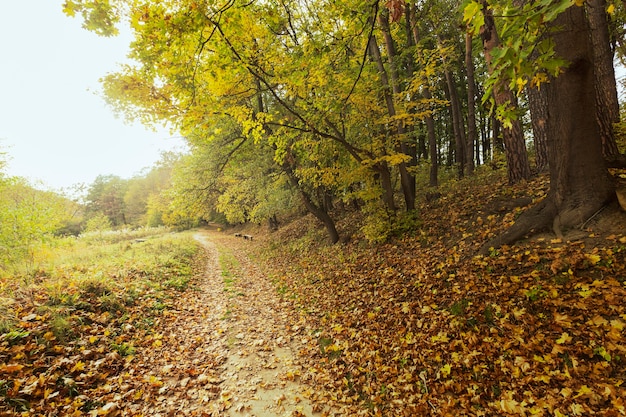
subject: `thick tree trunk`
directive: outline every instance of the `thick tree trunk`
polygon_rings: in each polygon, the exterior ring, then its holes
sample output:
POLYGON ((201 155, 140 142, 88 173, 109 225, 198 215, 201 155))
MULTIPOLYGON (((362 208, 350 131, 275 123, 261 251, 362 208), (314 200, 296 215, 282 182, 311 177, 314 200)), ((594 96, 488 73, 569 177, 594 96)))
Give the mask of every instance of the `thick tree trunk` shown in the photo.
POLYGON ((618 96, 613 61, 613 52, 611 48, 609 35, 608 16, 606 12, 607 5, 606 0, 589 0, 585 2, 591 35, 594 57, 594 69, 596 92, 596 116, 600 130, 603 148, 603 155, 608 160, 616 159, 620 155, 615 139, 613 124, 620 121, 618 96))
POLYGON ((527 90, 534 142, 535 150, 535 158, 536 168, 539 173, 548 170, 547 127, 547 110, 548 112, 546 90, 544 85, 541 89, 530 87, 527 90))
POLYGON ((477 140, 476 113, 476 107, 475 96, 476 94, 474 70, 474 64, 472 51, 473 41, 471 33, 468 30, 465 35, 465 60, 468 89, 468 95, 467 100, 468 110, 468 130, 466 140, 466 146, 465 171, 466 175, 472 175, 474 171, 474 145, 477 140))
MULTIPOLYGON (((509 183, 513 184, 530 177, 530 169, 521 122, 518 118, 517 120, 511 120, 511 127, 503 127, 503 136, 506 156, 507 158, 509 183)), ((492 11, 489 7, 486 1, 483 1, 483 11, 485 22, 481 29, 481 33, 486 61, 490 72, 493 72, 492 63, 492 51, 501 44, 500 43, 496 29, 492 11)), ((512 106, 517 107, 516 97, 509 88, 506 80, 499 80, 494 88, 494 98, 497 106, 512 106)))
POLYGON ((490 248, 512 243, 531 232, 552 226, 558 237, 565 228, 582 225, 616 196, 603 158, 599 127, 596 122, 594 109, 596 104, 592 49, 589 39, 589 31, 583 9, 577 6, 571 6, 552 23, 554 46, 558 55, 570 63, 561 75, 547 85, 548 116, 547 123, 550 172, 550 190, 547 198, 520 216, 515 224, 505 233, 483 246, 481 253, 487 253, 490 248))

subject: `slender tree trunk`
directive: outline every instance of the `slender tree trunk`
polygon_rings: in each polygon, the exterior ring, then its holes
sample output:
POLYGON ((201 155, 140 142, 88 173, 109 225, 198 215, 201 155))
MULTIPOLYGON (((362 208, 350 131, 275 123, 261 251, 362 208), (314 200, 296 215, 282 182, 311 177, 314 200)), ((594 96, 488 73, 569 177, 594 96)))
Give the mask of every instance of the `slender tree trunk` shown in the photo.
MULTIPOLYGON (((432 187, 438 187, 438 168, 439 164, 438 157, 438 150, 435 126, 434 120, 432 114, 428 114, 424 120, 426 124, 430 159, 429 185, 432 187)), ((416 16, 416 5, 414 1, 409 4, 409 18, 414 44, 419 46, 420 38, 416 16)), ((429 102, 432 100, 432 95, 429 86, 429 81, 425 76, 423 80, 422 96, 429 102)), ((421 49, 417 46, 417 54, 421 53, 421 49)))
MULTIPOLYGON (((384 90, 388 91, 390 86, 393 94, 386 99, 389 115, 392 119, 397 114, 393 97, 401 94, 402 90, 400 83, 398 71, 398 59, 394 42, 392 37, 388 19, 388 10, 385 8, 379 15, 379 23, 381 27, 390 69, 391 81, 390 83, 377 45, 371 43, 372 55, 376 60, 384 90)), ((403 162, 398 165, 403 193, 407 210, 413 210, 415 207, 415 190, 416 184, 415 177, 407 170, 407 164, 403 162)), ((396 151, 409 156, 413 156, 407 144, 405 136, 406 132, 404 127, 401 121, 396 121, 395 132, 398 143, 396 147, 396 151)))
POLYGON ((467 78, 468 90, 467 92, 468 96, 467 100, 468 110, 467 120, 468 126, 468 130, 466 140, 465 174, 469 176, 473 174, 475 165, 474 162, 474 145, 477 141, 476 112, 476 104, 475 99, 476 94, 473 56, 472 51, 473 41, 471 33, 467 30, 465 36, 465 61, 467 78))
POLYGON ((302 201, 307 210, 323 223, 324 226, 327 231, 331 243, 334 244, 339 241, 339 235, 334 221, 327 211, 325 211, 322 205, 316 205, 310 195, 301 187, 298 179, 288 163, 283 163, 282 169, 287 175, 289 181, 292 187, 298 190, 302 201))
POLYGON ((462 120, 462 115, 460 109, 459 98, 455 86, 452 74, 447 68, 444 72, 450 105, 452 121, 453 134, 455 142, 455 156, 454 160, 456 164, 459 178, 463 177, 465 158, 465 133, 464 124, 462 120))
POLYGON ((609 160, 619 157, 619 151, 615 139, 613 124, 620 121, 619 105, 613 60, 613 53, 610 42, 606 0, 588 0, 585 4, 590 28, 594 57, 594 69, 597 105, 596 116, 600 128, 604 157, 609 160))
MULTIPOLYGON (((513 184, 530 177, 530 169, 521 122, 518 120, 511 120, 511 127, 503 127, 503 136, 507 160, 509 183, 513 184)), ((483 0, 483 11, 485 22, 481 29, 481 33, 486 61, 490 72, 493 72, 492 63, 492 52, 500 43, 496 29, 492 11, 488 6, 487 2, 483 0)), ((514 95, 509 88, 506 80, 501 80, 494 86, 494 95, 496 106, 512 106, 517 107, 517 103, 514 95)))
POLYGON ((547 103, 547 96, 545 86, 540 89, 533 87, 528 87, 527 91, 531 118, 531 122, 533 133, 535 152, 535 158, 536 168, 539 173, 548 170, 547 127, 548 110, 547 103))
MULTIPOLYGON (((368 52, 373 61, 377 64, 383 87, 383 97, 387 106, 388 112, 395 114, 395 108, 392 97, 389 90, 389 82, 386 71, 385 71, 380 52, 375 36, 372 36, 369 41, 368 48, 368 52)), ((375 171, 379 173, 382 187, 383 189, 383 199, 388 209, 393 211, 397 210, 393 196, 393 185, 391 179, 391 174, 389 168, 386 164, 379 163, 378 165, 374 167, 375 171)))
POLYGON ((563 73, 546 85, 548 109, 547 127, 548 135, 548 151, 550 170, 550 191, 544 200, 521 215, 513 226, 504 233, 482 247, 481 252, 486 254, 490 248, 512 243, 531 232, 551 227, 559 237, 565 228, 582 225, 608 202, 615 197, 615 191, 603 158, 601 135, 593 110, 596 104, 593 53, 583 7, 571 6, 550 24, 556 53, 570 63, 563 73))

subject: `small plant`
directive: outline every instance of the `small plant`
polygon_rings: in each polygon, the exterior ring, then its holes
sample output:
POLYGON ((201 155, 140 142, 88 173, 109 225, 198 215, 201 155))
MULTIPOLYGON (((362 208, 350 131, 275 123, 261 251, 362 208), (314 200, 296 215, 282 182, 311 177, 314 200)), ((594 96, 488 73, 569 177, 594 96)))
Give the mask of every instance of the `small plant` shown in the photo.
POLYGON ((602 345, 593 349, 593 353, 598 356, 602 358, 607 362, 611 362, 611 356, 602 345))
POLYGON ((189 278, 182 276, 177 276, 177 277, 167 280, 164 284, 166 288, 171 288, 181 292, 187 290, 189 283, 189 278))
POLYGON ((535 286, 534 286, 528 290, 524 293, 527 299, 531 301, 532 302, 534 302, 538 300, 547 296, 549 294, 539 285, 535 286))
POLYGON ((136 353, 136 349, 131 345, 125 342, 124 342, 120 344, 113 343, 111 344, 111 348, 116 351, 122 356, 131 356, 135 354, 136 353))
POLYGON ((55 315, 50 322, 50 330, 58 341, 67 341, 73 337, 73 327, 71 323, 68 318, 62 315, 55 315))
POLYGON ((103 311, 107 311, 112 313, 115 312, 121 312, 125 311, 125 306, 121 299, 114 294, 104 294, 99 297, 100 306, 103 311))
POLYGON ((493 324, 494 322, 495 314, 494 309, 491 305, 487 305, 484 309, 483 311, 483 315, 485 319, 485 322, 489 324, 493 324))
POLYGON ((30 336, 30 332, 23 330, 18 329, 14 329, 5 334, 5 338, 11 346, 19 343, 21 340, 26 338, 30 336))
POLYGON ((460 316, 464 315, 467 308, 470 304, 469 300, 468 300, 464 298, 460 300, 451 305, 450 309, 450 313, 455 316, 460 316))

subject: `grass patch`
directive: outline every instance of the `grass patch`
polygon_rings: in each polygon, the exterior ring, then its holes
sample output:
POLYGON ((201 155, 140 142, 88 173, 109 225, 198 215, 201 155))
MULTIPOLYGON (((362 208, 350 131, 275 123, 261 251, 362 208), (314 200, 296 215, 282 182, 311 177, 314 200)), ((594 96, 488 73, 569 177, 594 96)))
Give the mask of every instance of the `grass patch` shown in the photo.
MULTIPOLYGON (((170 300, 174 300, 193 286, 195 277, 203 273, 206 263, 205 253, 189 233, 172 234, 161 229, 150 230, 95 233, 77 238, 62 238, 48 244, 45 256, 32 273, 0 276, 0 356, 5 364, 6 381, 0 378, 0 414, 9 408, 18 411, 32 407, 36 415, 47 415, 53 412, 45 396, 55 391, 55 403, 80 405, 73 400, 85 386, 99 387, 94 378, 102 372, 102 363, 107 363, 108 378, 123 370, 125 358, 136 354, 136 346, 143 346, 143 339, 162 318, 170 300), (42 381, 44 389, 35 388, 31 382, 42 381), (108 356, 112 351, 118 353, 120 357, 108 356)), ((80 410, 84 412, 96 406, 85 403, 80 410)))

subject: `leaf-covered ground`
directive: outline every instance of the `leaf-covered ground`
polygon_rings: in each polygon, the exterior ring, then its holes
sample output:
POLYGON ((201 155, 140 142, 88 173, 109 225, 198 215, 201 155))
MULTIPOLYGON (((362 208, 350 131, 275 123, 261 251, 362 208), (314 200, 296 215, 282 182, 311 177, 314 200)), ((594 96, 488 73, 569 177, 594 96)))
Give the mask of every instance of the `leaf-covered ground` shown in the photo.
POLYGON ((300 380, 305 371, 297 353, 305 350, 303 340, 304 328, 291 321, 292 305, 280 300, 273 285, 241 251, 243 241, 222 233, 206 231, 195 236, 196 242, 185 236, 127 240, 99 245, 80 256, 71 257, 72 262, 38 272, 38 283, 2 282, 14 289, 3 288, 4 296, 13 295, 2 311, 2 318, 11 318, 11 330, 2 332, 0 339, 0 415, 84 416, 311 416, 315 413, 331 414, 330 406, 312 402, 312 388, 300 380), (30 297, 20 295, 26 288, 30 297), (79 262, 81 257, 91 268, 79 262))
MULTIPOLYGON (((548 234, 476 257, 480 244, 512 223, 521 210, 515 205, 541 198, 547 186, 542 178, 524 186, 510 187, 491 181, 483 185, 460 182, 420 209, 420 225, 413 234, 376 247, 354 237, 350 243, 332 246, 320 245, 323 235, 308 217, 268 236, 258 229, 252 242, 224 232, 208 231, 196 236, 206 250, 188 238, 150 238, 114 241, 80 260, 78 256, 24 278, 30 282, 2 281, 0 304, 0 415, 93 416, 429 416, 467 415, 626 416, 626 302, 626 219, 622 213, 594 218, 580 230, 569 231, 564 242, 548 234)), ((355 218, 349 218, 341 230, 354 230, 355 218)))
POLYGON ((2 329, 0 336, 0 415, 36 415, 49 416, 112 415, 119 412, 121 399, 128 397, 136 399, 152 395, 158 384, 149 374, 135 371, 140 353, 161 342, 156 329, 170 320, 178 295, 188 290, 195 277, 204 272, 204 262, 197 244, 191 238, 162 236, 130 237, 121 233, 84 242, 66 241, 63 248, 58 246, 54 264, 23 276, 21 280, 10 278, 1 281, 0 314, 2 329), (140 384, 140 389, 131 389, 140 384))
POLYGON ((412 235, 375 248, 358 240, 342 246, 322 247, 315 243, 317 232, 307 232, 315 238, 302 237, 303 224, 288 227, 268 239, 265 265, 284 295, 299 310, 299 319, 311 334, 307 350, 300 353, 308 362, 307 380, 315 386, 316 400, 332 404, 348 415, 405 416, 438 415, 466 415, 613 416, 626 415, 626 219, 623 213, 616 213, 608 220, 594 219, 578 231, 569 231, 567 243, 546 234, 529 241, 492 251, 488 257, 474 257, 483 241, 512 223, 521 209, 513 207, 527 196, 537 201, 545 193, 546 181, 540 178, 529 184, 512 188, 499 183, 467 186, 461 183, 433 203, 420 207, 422 226, 412 235))

